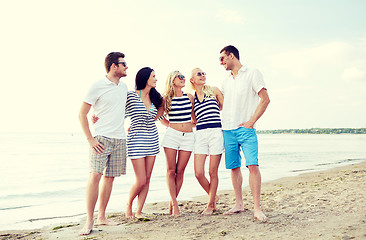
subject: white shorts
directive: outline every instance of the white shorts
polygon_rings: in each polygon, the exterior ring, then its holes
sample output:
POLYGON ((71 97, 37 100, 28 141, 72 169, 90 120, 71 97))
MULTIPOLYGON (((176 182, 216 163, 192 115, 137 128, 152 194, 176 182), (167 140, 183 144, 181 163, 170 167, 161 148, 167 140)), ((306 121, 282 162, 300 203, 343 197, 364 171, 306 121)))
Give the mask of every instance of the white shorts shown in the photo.
POLYGON ((193 151, 194 145, 194 133, 192 132, 181 132, 172 128, 169 127, 166 132, 162 142, 162 147, 165 147, 177 150, 192 151, 193 151))
POLYGON ((207 129, 197 130, 195 134, 195 139, 194 154, 216 155, 222 154, 224 151, 224 142, 223 133, 221 128, 209 128, 207 129))

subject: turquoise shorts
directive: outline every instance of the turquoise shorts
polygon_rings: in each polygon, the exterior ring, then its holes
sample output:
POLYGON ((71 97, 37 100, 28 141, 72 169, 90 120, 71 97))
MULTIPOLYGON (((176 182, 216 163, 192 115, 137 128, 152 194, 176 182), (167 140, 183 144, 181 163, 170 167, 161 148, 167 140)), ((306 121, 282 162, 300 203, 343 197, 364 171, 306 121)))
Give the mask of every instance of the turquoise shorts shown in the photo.
POLYGON ((256 131, 254 128, 250 129, 242 127, 237 128, 239 129, 229 130, 223 130, 224 139, 225 155, 225 164, 227 169, 233 169, 241 167, 241 162, 240 147, 243 152, 246 162, 246 167, 253 165, 258 165, 258 143, 256 131))

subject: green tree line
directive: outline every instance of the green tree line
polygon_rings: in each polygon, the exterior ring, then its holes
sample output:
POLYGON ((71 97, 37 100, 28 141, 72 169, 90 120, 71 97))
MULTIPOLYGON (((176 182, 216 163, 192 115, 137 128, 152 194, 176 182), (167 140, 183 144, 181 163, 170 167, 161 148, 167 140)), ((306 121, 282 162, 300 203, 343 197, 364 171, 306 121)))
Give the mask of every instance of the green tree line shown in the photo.
POLYGON ((366 128, 312 128, 308 129, 289 129, 269 130, 259 130, 256 132, 263 134, 366 134, 366 128))

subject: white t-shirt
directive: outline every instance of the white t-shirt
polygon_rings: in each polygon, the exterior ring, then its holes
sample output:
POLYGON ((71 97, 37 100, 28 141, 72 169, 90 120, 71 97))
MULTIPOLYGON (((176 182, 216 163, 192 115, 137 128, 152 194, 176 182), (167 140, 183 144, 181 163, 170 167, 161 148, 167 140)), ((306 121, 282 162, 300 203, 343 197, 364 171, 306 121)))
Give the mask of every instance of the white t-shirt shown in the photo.
POLYGON ((223 107, 221 115, 222 122, 222 126, 223 130, 230 130, 237 129, 239 124, 249 121, 256 109, 258 105, 260 99, 258 93, 261 89, 265 88, 265 84, 263 78, 263 76, 260 71, 256 69, 252 69, 242 66, 237 75, 235 79, 233 77, 231 73, 223 82, 222 87, 222 92, 224 96, 224 100, 223 107))
POLYGON ((95 116, 99 117, 99 119, 94 125, 94 131, 93 136, 98 136, 96 135, 104 136, 109 138, 126 139, 126 135, 124 127, 125 112, 125 108, 127 96, 127 85, 120 80, 118 85, 110 81, 108 78, 104 77, 104 78, 94 83, 88 92, 83 102, 85 102, 93 106, 95 116))

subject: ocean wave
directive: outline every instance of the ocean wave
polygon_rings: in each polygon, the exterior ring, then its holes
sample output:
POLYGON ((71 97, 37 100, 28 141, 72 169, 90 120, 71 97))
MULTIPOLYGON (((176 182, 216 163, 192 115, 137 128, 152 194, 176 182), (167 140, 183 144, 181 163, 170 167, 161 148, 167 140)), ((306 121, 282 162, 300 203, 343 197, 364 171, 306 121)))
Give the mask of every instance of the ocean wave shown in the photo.
MULTIPOLYGON (((366 158, 355 158, 353 159, 346 159, 333 162, 331 162, 316 164, 314 165, 315 167, 328 166, 343 164, 343 163, 356 162, 366 161, 366 158)), ((308 172, 318 170, 317 168, 308 168, 306 169, 299 169, 291 170, 290 172, 296 173, 301 172, 308 172)))
POLYGON ((32 207, 35 205, 26 205, 24 206, 18 206, 12 207, 0 208, 0 211, 10 210, 19 209, 32 207))
POLYGON ((348 162, 357 161, 366 161, 366 158, 355 158, 353 159, 346 159, 334 162, 330 162, 326 163, 316 164, 316 166, 334 165, 340 164, 348 162))
POLYGON ((78 217, 84 215, 86 215, 86 213, 81 213, 72 215, 60 216, 46 217, 40 218, 28 219, 27 221, 31 222, 40 221, 48 220, 57 219, 67 218, 78 217))

